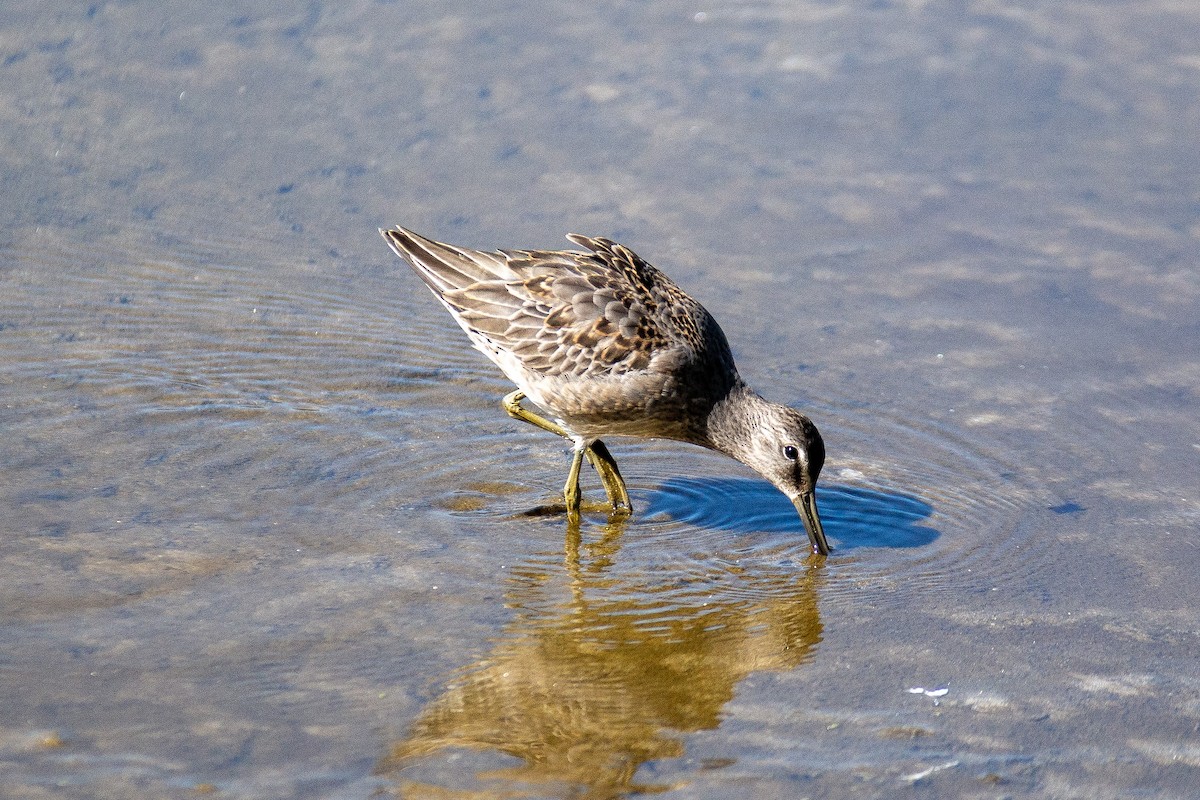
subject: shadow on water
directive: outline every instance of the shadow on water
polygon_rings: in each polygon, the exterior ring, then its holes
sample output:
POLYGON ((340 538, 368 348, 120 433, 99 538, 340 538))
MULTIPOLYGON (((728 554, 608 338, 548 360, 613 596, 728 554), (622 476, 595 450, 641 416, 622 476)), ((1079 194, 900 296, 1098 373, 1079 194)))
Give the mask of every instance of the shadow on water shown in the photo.
MULTIPOLYGON (((687 523, 698 527, 742 533, 763 532, 796 533, 804 537, 804 530, 793 505, 771 485, 761 480, 745 478, 708 479, 704 478, 676 478, 665 482, 651 494, 645 513, 649 518, 660 517, 687 523)), ((914 548, 930 544, 940 536, 938 531, 920 523, 932 515, 933 507, 920 498, 906 493, 835 484, 818 486, 818 508, 826 533, 838 551, 869 547, 914 548)))
POLYGON ((487 654, 455 674, 418 716, 405 737, 391 746, 376 768, 406 797, 543 797, 614 798, 675 788, 638 779, 639 769, 650 762, 684 756, 684 734, 717 728, 739 682, 752 672, 791 670, 810 658, 822 635, 817 599, 825 568, 818 558, 747 570, 725 565, 706 575, 637 570, 623 575, 614 554, 620 548, 625 523, 601 525, 602 540, 563 562, 562 552, 533 557, 510 570, 504 598, 516 615, 487 654))

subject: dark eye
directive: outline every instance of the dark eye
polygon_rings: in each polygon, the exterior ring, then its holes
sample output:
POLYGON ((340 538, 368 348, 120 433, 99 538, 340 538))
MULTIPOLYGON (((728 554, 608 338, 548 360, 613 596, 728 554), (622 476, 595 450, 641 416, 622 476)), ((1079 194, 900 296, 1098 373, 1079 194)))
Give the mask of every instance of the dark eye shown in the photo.
POLYGON ((783 447, 783 455, 789 460, 794 461, 798 460, 799 455, 796 447, 792 445, 787 445, 783 447))

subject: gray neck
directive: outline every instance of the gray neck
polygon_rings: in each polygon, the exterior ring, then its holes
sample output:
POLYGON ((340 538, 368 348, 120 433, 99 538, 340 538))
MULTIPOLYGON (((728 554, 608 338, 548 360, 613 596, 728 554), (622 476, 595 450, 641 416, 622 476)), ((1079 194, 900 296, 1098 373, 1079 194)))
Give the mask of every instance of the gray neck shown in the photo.
POLYGON ((705 445, 745 463, 745 457, 751 444, 751 435, 765 415, 764 410, 769 403, 739 380, 731 389, 725 398, 716 403, 708 416, 705 445))

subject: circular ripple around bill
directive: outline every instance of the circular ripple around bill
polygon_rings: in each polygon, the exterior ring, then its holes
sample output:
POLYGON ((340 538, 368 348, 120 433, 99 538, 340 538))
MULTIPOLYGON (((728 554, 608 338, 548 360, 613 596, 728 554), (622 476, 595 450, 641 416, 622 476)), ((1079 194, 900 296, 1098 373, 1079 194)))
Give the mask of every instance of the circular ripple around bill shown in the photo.
MULTIPOLYGON (((1007 461, 1008 448, 987 438, 985 430, 932 421, 897 410, 864 409, 849 400, 839 407, 836 399, 812 411, 822 422, 831 451, 817 491, 820 514, 834 550, 826 591, 888 590, 900 584, 924 584, 934 588, 960 582, 963 574, 981 586, 1038 573, 1044 557, 1024 520, 1028 511, 1042 501, 1038 489, 1023 480, 1019 469, 1007 461)), ((650 530, 637 532, 665 539, 661 546, 696 555, 697 569, 703 559, 749 559, 765 563, 805 560, 808 544, 795 507, 763 479, 739 476, 746 472, 731 464, 726 475, 666 478, 654 489, 644 507, 650 530)), ((679 468, 667 461, 659 469, 679 468)))
MULTIPOLYGON (((987 430, 927 420, 895 409, 884 412, 848 402, 839 407, 836 400, 814 410, 832 446, 817 492, 821 516, 834 549, 822 592, 889 590, 901 584, 925 585, 935 589, 968 580, 986 590, 999 582, 1035 574, 1042 568, 1044 553, 1023 521, 1045 499, 1006 458, 1009 449, 986 436, 987 430)), ((686 594, 747 570, 795 569, 808 561, 809 544, 794 506, 772 486, 726 458, 683 445, 615 439, 609 443, 629 484, 636 510, 632 519, 614 528, 599 511, 586 515, 580 534, 586 557, 588 544, 611 540, 615 549, 606 559, 690 585, 686 594)), ((565 527, 560 513, 552 513, 568 462, 564 444, 547 435, 504 424, 497 410, 494 435, 483 437, 476 430, 470 465, 488 478, 472 478, 461 460, 447 474, 445 510, 486 518, 518 518, 544 503, 548 520, 565 527)), ((585 498, 598 501, 604 496, 591 475, 584 476, 585 498)), ((758 591, 742 579, 720 591, 758 591)), ((449 450, 436 457, 454 458, 449 450)))

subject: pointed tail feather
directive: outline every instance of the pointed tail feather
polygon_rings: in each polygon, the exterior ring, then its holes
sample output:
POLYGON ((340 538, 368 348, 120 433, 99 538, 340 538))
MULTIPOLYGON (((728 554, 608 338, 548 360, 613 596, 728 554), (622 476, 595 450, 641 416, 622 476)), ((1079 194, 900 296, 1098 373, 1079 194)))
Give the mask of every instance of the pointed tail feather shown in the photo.
POLYGON ((501 253, 489 253, 456 247, 429 239, 398 226, 391 229, 380 229, 380 232, 394 252, 410 264, 425 283, 439 295, 486 281, 505 280, 515 277, 507 265, 507 260, 501 253))

